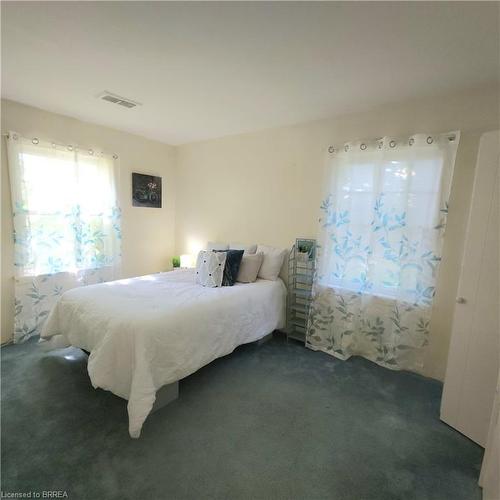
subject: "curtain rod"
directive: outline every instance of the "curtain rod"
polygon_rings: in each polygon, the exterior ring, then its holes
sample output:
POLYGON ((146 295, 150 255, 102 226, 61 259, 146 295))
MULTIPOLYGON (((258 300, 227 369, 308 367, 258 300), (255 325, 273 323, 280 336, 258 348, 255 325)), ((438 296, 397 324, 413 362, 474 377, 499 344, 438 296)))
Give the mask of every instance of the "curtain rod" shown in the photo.
MULTIPOLYGON (((77 145, 60 143, 53 141, 47 141, 53 145, 62 147, 66 148, 71 151, 78 150, 87 151, 91 155, 95 154, 93 148, 85 148, 77 145)), ((118 154, 114 153, 109 153, 103 150, 100 150, 101 153, 110 156, 112 156, 115 160, 119 158, 118 154)), ((39 138, 33 137, 31 140, 34 145, 37 145, 39 142, 39 138)), ((2 137, 10 138, 10 133, 2 133, 2 137)), ((30 138, 24 137, 28 140, 30 138)))
MULTIPOLYGON (((434 137, 446 137, 450 143, 456 140, 458 132, 448 132, 446 133, 440 133, 432 135, 427 136, 426 142, 430 145, 434 142, 434 137)), ((361 150, 367 150, 367 142, 376 142, 381 141, 385 139, 385 137, 377 137, 379 138, 372 139, 365 142, 361 142, 360 147, 361 150)), ((420 135, 424 136, 425 135, 420 133, 416 133, 409 136, 409 145, 411 146, 414 142, 414 137, 420 135)), ((347 153, 350 144, 360 142, 358 141, 349 141, 344 144, 344 148, 347 153)), ((338 148, 332 145, 331 145, 327 148, 329 153, 334 153, 338 148)), ((395 148, 397 144, 396 140, 391 140, 389 144, 391 148, 395 148)))

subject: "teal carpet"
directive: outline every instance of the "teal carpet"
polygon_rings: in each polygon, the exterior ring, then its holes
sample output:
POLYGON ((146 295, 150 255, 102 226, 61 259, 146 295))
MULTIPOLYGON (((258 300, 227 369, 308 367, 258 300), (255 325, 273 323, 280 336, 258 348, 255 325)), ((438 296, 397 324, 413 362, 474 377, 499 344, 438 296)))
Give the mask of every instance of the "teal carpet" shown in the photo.
POLYGON ((140 440, 129 439, 126 402, 108 392, 91 388, 86 369, 86 356, 75 348, 43 353, 34 342, 2 348, 2 489, 4 493, 65 489, 70 499, 197 499, 384 499, 475 500, 481 497, 477 484, 483 449, 438 420, 442 384, 413 374, 389 371, 359 357, 343 362, 276 337, 262 346, 244 345, 230 355, 216 361, 180 382, 180 399, 147 418, 140 440))

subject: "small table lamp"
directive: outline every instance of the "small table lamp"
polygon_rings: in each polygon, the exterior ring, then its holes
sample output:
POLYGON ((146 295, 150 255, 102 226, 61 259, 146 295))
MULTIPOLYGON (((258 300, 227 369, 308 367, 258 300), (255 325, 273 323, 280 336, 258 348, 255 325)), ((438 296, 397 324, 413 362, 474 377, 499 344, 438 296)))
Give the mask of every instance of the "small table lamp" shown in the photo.
POLYGON ((193 262, 193 256, 189 254, 184 254, 180 256, 180 267, 183 268, 190 268, 194 267, 193 262))

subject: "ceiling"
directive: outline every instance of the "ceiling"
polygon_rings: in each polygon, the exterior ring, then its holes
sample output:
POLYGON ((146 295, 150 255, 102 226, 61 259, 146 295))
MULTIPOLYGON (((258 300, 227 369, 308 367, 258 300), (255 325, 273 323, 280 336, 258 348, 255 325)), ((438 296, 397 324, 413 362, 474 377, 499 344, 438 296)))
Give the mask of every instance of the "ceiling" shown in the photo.
POLYGON ((499 4, 495 2, 342 2, 233 2, 2 2, 2 97, 95 123, 134 133, 172 144, 177 144, 285 125, 361 110, 377 105, 499 82, 499 4), (104 89, 139 102, 143 106, 128 109, 96 99, 104 89))

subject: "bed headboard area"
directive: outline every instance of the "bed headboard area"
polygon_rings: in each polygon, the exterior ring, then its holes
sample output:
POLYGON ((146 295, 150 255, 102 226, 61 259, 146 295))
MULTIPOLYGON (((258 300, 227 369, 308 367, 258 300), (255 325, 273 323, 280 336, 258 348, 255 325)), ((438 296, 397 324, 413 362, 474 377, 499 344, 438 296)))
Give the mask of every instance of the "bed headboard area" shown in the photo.
POLYGON ((249 244, 229 242, 213 241, 207 241, 206 250, 215 250, 219 251, 224 250, 243 250, 247 253, 252 254, 263 250, 263 253, 270 252, 272 253, 277 252, 277 253, 284 252, 283 260, 279 274, 279 278, 281 278, 286 286, 288 285, 288 266, 291 249, 290 247, 275 247, 258 244, 249 244))

